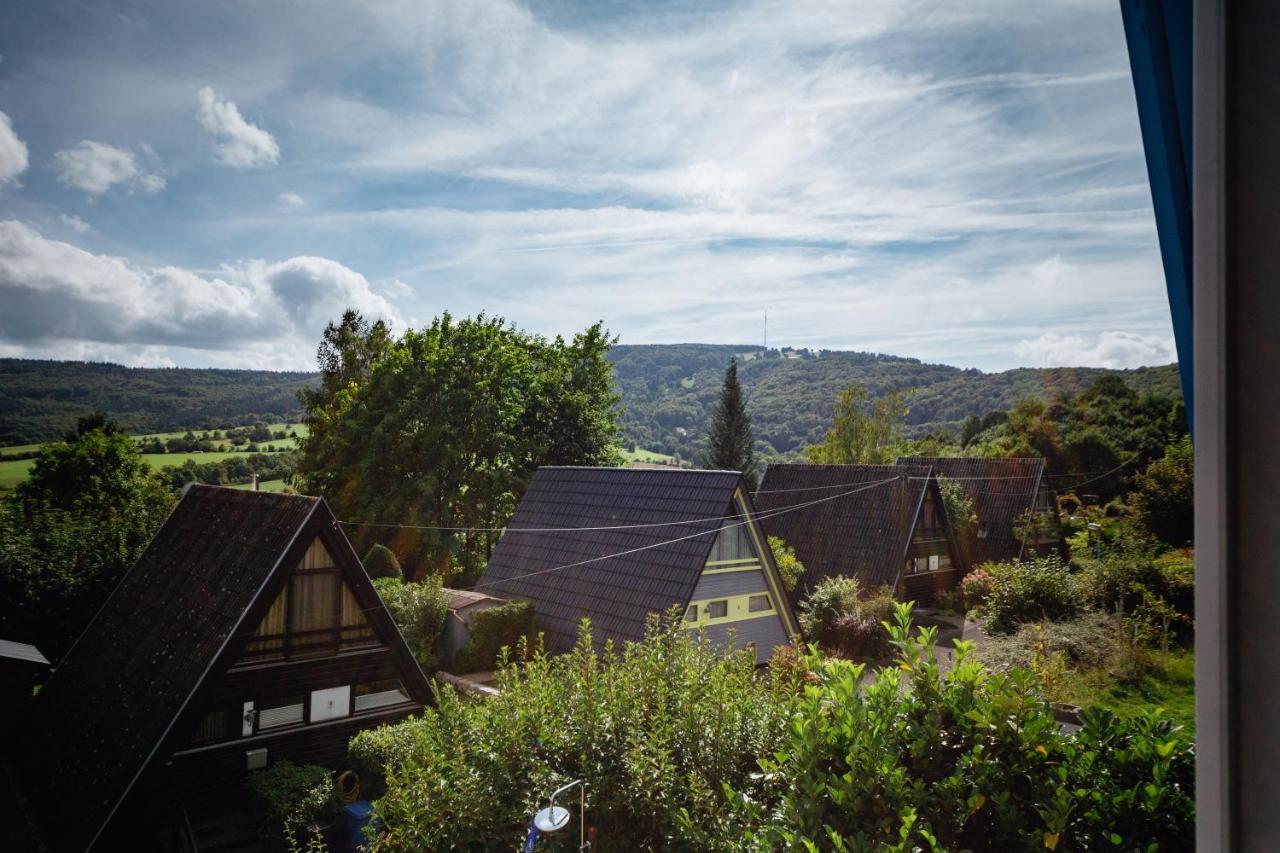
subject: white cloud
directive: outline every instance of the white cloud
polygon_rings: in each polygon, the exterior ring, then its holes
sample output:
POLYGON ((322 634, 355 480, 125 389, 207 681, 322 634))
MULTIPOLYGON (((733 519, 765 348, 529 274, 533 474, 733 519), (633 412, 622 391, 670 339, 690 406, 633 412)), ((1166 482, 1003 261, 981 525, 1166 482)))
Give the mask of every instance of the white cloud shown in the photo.
POLYGON ((28 150, 25 144, 14 131, 9 116, 0 110, 0 187, 15 181, 20 174, 25 171, 28 165, 28 150))
POLYGON ((198 93, 199 107, 196 115, 201 125, 218 139, 216 148, 219 160, 232 168, 245 169, 276 165, 279 157, 279 147, 273 136, 265 130, 245 120, 234 102, 218 98, 213 89, 207 86, 200 89, 198 93))
POLYGON ((146 193, 156 193, 166 186, 165 179, 158 174, 145 171, 139 167, 136 157, 131 151, 92 140, 83 140, 74 147, 55 152, 54 163, 58 170, 58 180, 65 185, 82 190, 92 195, 101 195, 116 185, 128 185, 131 189, 135 187, 146 193))
POLYGON ((365 277, 334 261, 316 257, 295 257, 274 264, 254 259, 224 266, 215 275, 199 275, 181 268, 137 265, 121 258, 89 253, 68 243, 47 239, 25 224, 13 220, 0 222, 0 299, 8 309, 0 315, 0 343, 36 349, 60 342, 138 348, 172 347, 201 351, 240 350, 239 356, 257 358, 264 352, 275 358, 287 355, 297 367, 302 353, 312 350, 326 323, 348 307, 398 323, 401 317, 392 305, 371 290, 365 277))
POLYGON ((1147 365, 1166 364, 1178 360, 1172 338, 1119 331, 1103 331, 1091 340, 1084 335, 1047 332, 1034 339, 1020 341, 1017 346, 1018 355, 1032 366, 1092 366, 1112 368, 1129 368, 1147 365))
POLYGON ((91 226, 77 215, 62 214, 58 217, 62 223, 77 233, 85 233, 91 230, 91 226))
POLYGON ((291 192, 284 192, 279 194, 278 201, 281 209, 288 211, 297 210, 301 209, 306 206, 305 200, 298 194, 291 192))

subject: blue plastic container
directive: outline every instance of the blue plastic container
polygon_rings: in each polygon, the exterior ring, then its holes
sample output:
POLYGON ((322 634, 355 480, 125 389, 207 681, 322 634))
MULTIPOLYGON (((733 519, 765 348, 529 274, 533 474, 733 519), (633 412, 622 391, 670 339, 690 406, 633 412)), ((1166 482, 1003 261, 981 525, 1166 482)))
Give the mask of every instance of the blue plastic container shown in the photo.
POLYGON ((371 801, 358 800, 343 806, 342 811, 346 826, 346 833, 347 845, 344 849, 350 853, 360 853, 369 849, 364 830, 375 820, 371 801))

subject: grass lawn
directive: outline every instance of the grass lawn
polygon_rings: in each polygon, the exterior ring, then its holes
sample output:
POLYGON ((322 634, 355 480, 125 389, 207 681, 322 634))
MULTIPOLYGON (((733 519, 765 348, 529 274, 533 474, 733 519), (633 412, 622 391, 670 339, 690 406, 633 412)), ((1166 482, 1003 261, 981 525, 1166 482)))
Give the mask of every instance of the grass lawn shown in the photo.
MULTIPOLYGON (((181 467, 188 460, 192 460, 197 464, 219 462, 231 458, 250 455, 244 450, 237 451, 222 451, 194 453, 154 454, 142 454, 142 458, 153 470, 158 471, 167 466, 181 467)), ((35 460, 30 458, 21 460, 0 460, 0 491, 12 490, 25 479, 35 460)), ((288 442, 276 442, 277 448, 288 442)))
MULTIPOLYGON (((258 485, 259 491, 268 492, 283 492, 286 486, 285 480, 281 479, 260 481, 258 485)), ((248 490, 252 488, 252 483, 245 483, 241 484, 235 484, 233 488, 248 490)))
POLYGON ((1066 688, 1067 701, 1082 706, 1097 705, 1111 710, 1120 715, 1128 715, 1159 707, 1194 736, 1195 730, 1194 685, 1194 651, 1189 649, 1172 649, 1164 660, 1158 652, 1152 652, 1153 662, 1140 676, 1133 678, 1119 678, 1104 668, 1081 673, 1079 679, 1066 688))
POLYGON ((0 462, 0 490, 11 490, 26 479, 29 470, 34 460, 8 460, 0 462))
POLYGON ((646 450, 638 447, 629 449, 625 448, 619 448, 621 455, 627 463, 674 464, 674 456, 646 450))

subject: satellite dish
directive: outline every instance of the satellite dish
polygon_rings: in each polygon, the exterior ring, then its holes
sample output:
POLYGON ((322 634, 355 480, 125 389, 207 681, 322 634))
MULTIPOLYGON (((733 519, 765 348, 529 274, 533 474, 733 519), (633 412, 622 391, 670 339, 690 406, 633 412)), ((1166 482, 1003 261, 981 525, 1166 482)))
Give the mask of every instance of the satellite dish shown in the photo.
POLYGON ((569 821, 570 815, 568 810, 560 806, 554 805, 536 812, 533 822, 536 828, 542 833, 554 833, 564 828, 569 821))

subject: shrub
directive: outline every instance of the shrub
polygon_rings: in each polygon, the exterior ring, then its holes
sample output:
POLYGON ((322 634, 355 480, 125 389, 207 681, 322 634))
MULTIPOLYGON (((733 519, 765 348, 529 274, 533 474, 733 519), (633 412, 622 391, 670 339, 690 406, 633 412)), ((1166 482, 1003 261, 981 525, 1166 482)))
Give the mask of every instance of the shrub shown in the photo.
POLYGON ((982 608, 989 599, 995 582, 991 571, 992 565, 988 563, 980 566, 964 576, 959 585, 958 590, 962 606, 965 611, 982 608))
POLYGON ((476 611, 472 614, 469 628, 470 638, 466 646, 457 652, 451 664, 452 671, 463 673, 494 669, 502 649, 516 650, 521 644, 521 639, 530 640, 534 635, 534 608, 529 601, 512 601, 503 605, 476 611))
POLYGON ((887 655, 890 649, 886 632, 881 622, 859 612, 855 611, 839 614, 830 630, 830 639, 829 650, 840 656, 851 659, 880 659, 887 655))
POLYGON ((990 633, 1002 634, 1012 632, 1019 623, 1046 620, 1059 620, 1073 618, 1082 608, 1082 602, 1070 571, 1055 554, 995 565, 992 573, 993 585, 985 608, 988 618, 987 627, 990 633))
POLYGON ((1092 606, 1114 612, 1131 613, 1153 597, 1165 601, 1180 616, 1189 618, 1193 614, 1194 594, 1194 560, 1189 550, 1174 551, 1156 557, 1143 547, 1115 548, 1106 549, 1097 557, 1079 557, 1076 561, 1081 568, 1076 580, 1085 602, 1092 606))
POLYGON ((761 760, 763 789, 739 788, 729 793, 731 815, 709 828, 692 815, 681 824, 690 847, 712 850, 1002 850, 1192 849, 1194 832, 1194 747, 1169 720, 1152 715, 1123 719, 1097 708, 1084 712, 1082 729, 1073 736, 1062 733, 1030 672, 990 673, 973 659, 973 643, 957 642, 955 664, 943 675, 931 650, 937 632, 922 628, 911 637, 909 606, 901 606, 891 635, 900 652, 899 667, 883 669, 869 682, 861 665, 811 654, 809 663, 819 682, 799 695, 784 746, 761 760))
POLYGON ((391 549, 381 544, 374 544, 365 557, 363 563, 366 572, 371 579, 386 578, 394 578, 403 581, 403 572, 397 557, 391 549))
POLYGON ((373 583, 419 664, 428 672, 435 670, 439 663, 439 650, 445 622, 448 615, 447 599, 443 593, 439 577, 430 575, 420 581, 407 583, 394 578, 377 578, 373 583))
POLYGON ((312 824, 335 821, 340 807, 340 799, 332 772, 316 765, 297 765, 281 759, 265 769, 253 772, 246 783, 252 815, 258 828, 258 837, 277 849, 294 849, 307 846, 308 839, 314 835, 312 824))
POLYGON ((510 664, 498 673, 499 694, 477 701, 442 687, 436 707, 392 728, 356 736, 352 752, 385 761, 387 787, 374 809, 386 831, 376 842, 382 851, 518 849, 533 815, 557 785, 579 777, 588 783, 588 818, 613 850, 689 849, 680 839, 679 815, 705 826, 714 825, 725 814, 724 785, 748 792, 758 785, 756 756, 771 754, 782 741, 791 694, 758 677, 753 654, 721 647, 682 627, 679 613, 650 619, 645 641, 595 651, 586 625, 573 652, 551 658, 536 652, 527 664, 510 664))
POLYGON ((1183 546, 1194 537, 1194 455, 1190 437, 1185 435, 1180 441, 1168 446, 1162 459, 1152 462, 1147 469, 1136 477, 1136 489, 1129 497, 1135 514, 1152 533, 1170 545, 1183 546))
POLYGON ((864 594, 857 603, 857 612, 875 625, 880 627, 885 636, 887 642, 887 632, 883 623, 891 623, 899 603, 896 598, 892 586, 882 585, 864 594))
POLYGON ((800 624, 809 641, 829 646, 832 642, 831 632, 838 617, 842 614, 856 611, 862 592, 861 585, 856 577, 832 576, 823 579, 809 595, 806 601, 801 605, 800 624))
POLYGON ((776 566, 782 581, 785 591, 790 592, 795 589, 799 579, 803 574, 805 570, 803 563, 799 560, 794 549, 789 546, 778 536, 769 536, 767 540, 776 566))

